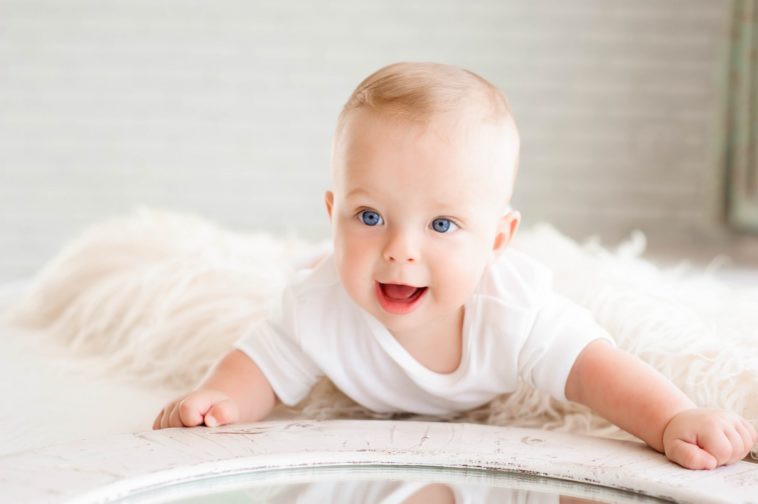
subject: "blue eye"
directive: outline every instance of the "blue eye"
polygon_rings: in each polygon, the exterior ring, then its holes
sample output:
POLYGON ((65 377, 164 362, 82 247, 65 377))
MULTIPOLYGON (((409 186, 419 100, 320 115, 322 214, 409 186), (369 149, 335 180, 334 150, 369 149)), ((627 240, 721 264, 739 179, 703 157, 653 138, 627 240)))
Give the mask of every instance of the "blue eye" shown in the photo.
POLYGON ((359 216, 361 220, 365 225, 370 226, 375 226, 383 223, 383 218, 376 212, 367 210, 361 212, 359 216))
POLYGON ((436 232, 441 233, 447 233, 458 228, 450 219, 442 218, 437 218, 432 223, 432 227, 436 232))

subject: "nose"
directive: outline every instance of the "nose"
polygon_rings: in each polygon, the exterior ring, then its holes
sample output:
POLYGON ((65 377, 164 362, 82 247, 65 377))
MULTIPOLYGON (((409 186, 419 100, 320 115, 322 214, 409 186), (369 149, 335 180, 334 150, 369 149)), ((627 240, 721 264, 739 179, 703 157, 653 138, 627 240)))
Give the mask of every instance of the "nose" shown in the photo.
POLYGON ((383 251, 383 256, 386 261, 397 263, 416 263, 420 257, 412 233, 408 231, 400 229, 396 229, 389 232, 383 251))

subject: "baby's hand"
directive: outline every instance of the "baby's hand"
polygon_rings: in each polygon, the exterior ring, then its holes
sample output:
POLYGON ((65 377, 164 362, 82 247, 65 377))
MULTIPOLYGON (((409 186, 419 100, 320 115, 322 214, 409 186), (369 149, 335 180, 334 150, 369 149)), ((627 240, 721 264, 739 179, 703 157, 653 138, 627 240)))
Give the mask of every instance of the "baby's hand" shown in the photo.
POLYGON ((204 424, 210 427, 238 422, 239 418, 238 408, 235 402, 224 393, 213 390, 198 390, 168 404, 158 415, 153 424, 153 429, 158 429, 172 427, 192 427, 204 424))
POLYGON ((718 466, 733 463, 743 458, 758 440, 758 435, 752 426, 738 415, 727 411, 710 409, 695 408, 681 412, 673 417, 664 429, 663 440, 665 454, 672 461, 686 468, 693 469, 712 469, 718 466))

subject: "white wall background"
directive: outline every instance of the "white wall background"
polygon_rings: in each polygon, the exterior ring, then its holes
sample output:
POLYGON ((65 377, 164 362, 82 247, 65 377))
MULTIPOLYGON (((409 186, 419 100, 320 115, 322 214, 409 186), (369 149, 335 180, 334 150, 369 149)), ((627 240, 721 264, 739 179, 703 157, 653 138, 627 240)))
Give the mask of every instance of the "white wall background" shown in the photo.
POLYGON ((612 241, 640 228, 655 240, 675 236, 707 236, 722 233, 721 174, 718 156, 719 87, 730 3, 710 0, 497 0, 283 1, 217 0, 0 0, 0 281, 29 275, 78 231, 103 217, 126 212, 139 203, 193 212, 242 230, 263 229, 321 238, 329 233, 321 196, 328 186, 329 140, 339 108, 360 79, 382 65, 399 60, 434 60, 468 67, 489 79, 508 93, 523 135, 522 171, 515 202, 531 224, 546 219, 576 238, 596 233, 612 241))

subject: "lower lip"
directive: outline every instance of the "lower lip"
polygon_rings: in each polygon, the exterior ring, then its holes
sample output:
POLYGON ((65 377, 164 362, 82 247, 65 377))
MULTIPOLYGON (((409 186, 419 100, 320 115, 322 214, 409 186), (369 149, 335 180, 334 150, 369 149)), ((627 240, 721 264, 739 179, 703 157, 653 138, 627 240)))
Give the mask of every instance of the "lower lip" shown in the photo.
POLYGON ((398 301, 387 298, 384 293, 379 282, 375 282, 375 291, 380 304, 385 311, 392 314, 399 315, 407 314, 415 310, 428 291, 428 288, 424 288, 420 293, 416 293, 409 301, 398 301))

